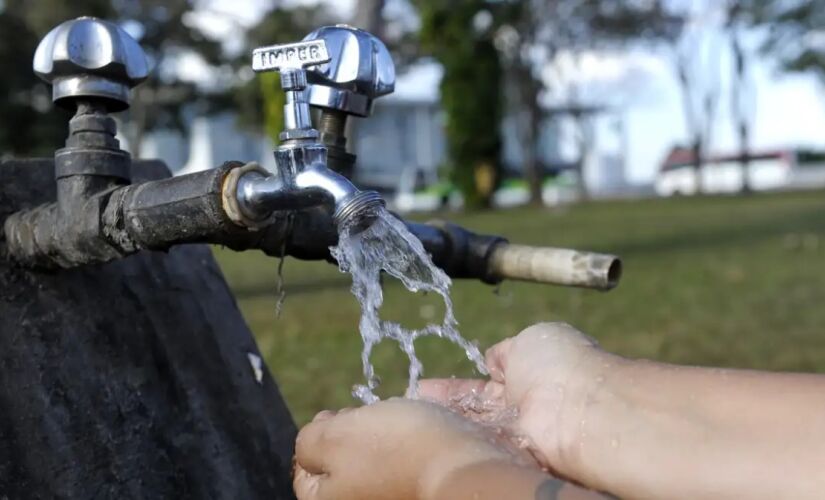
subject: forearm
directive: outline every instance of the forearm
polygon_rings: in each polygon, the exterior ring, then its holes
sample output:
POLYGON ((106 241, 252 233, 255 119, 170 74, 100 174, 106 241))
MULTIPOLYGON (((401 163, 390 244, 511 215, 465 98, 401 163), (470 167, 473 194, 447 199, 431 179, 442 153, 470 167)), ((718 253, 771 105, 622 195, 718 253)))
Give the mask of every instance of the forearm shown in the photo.
POLYGON ((776 498, 780 497, 811 498, 820 497, 825 485, 821 471, 825 469, 825 376, 778 374, 674 366, 647 362, 619 360, 601 375, 580 407, 569 414, 566 419, 578 425, 578 440, 567 443, 566 454, 578 477, 591 486, 606 489, 617 495, 638 498, 776 498))
POLYGON ((422 500, 499 500, 505 498, 515 500, 574 500, 599 499, 604 497, 594 492, 585 490, 550 476, 534 468, 501 461, 488 461, 463 467, 446 476, 434 491, 422 500))

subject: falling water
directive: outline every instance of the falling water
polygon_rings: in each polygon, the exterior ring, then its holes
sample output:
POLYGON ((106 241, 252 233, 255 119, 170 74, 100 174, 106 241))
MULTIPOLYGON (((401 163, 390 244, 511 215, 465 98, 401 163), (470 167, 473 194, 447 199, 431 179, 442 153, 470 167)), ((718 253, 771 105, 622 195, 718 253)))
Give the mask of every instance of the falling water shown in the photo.
POLYGON ((379 382, 370 360, 371 351, 383 338, 396 340, 409 359, 409 370, 408 397, 417 397, 418 379, 422 371, 422 365, 416 355, 414 343, 419 337, 432 335, 447 339, 464 349, 469 360, 473 362, 479 372, 487 374, 482 357, 477 346, 463 338, 458 331, 449 292, 451 280, 440 268, 436 267, 418 239, 408 231, 404 223, 389 213, 382 207, 375 212, 376 219, 367 229, 357 226, 347 226, 340 228, 339 245, 331 248, 332 254, 337 260, 341 271, 352 275, 353 282, 351 290, 361 304, 362 312, 359 327, 363 341, 362 362, 367 385, 356 385, 352 394, 366 404, 380 400, 373 392, 379 382), (420 329, 409 329, 397 323, 380 319, 379 311, 384 299, 379 275, 383 271, 402 282, 410 292, 435 292, 441 296, 445 304, 445 314, 441 324, 432 324, 420 329))

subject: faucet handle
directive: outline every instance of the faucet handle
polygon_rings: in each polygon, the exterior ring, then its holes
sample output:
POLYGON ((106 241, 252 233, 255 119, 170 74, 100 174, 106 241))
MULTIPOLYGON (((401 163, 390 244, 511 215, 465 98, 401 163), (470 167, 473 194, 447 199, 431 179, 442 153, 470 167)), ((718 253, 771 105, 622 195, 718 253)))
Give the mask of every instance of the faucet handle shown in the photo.
POLYGON ((282 89, 289 91, 306 89, 306 77, 305 68, 326 63, 330 58, 325 41, 320 39, 286 44, 268 46, 258 48, 253 51, 252 68, 255 72, 279 71, 282 76, 282 89))
POLYGON ((284 108, 284 121, 285 129, 281 134, 281 140, 298 139, 318 139, 318 133, 312 127, 309 106, 306 100, 304 90, 307 85, 307 81, 305 68, 325 63, 330 60, 325 41, 321 40, 312 40, 293 43, 261 47, 254 50, 252 60, 252 69, 257 72, 278 71, 281 75, 281 87, 288 94, 284 108))
POLYGON ((383 42, 371 33, 354 27, 340 24, 322 27, 307 35, 305 41, 324 40, 330 52, 330 63, 312 69, 308 76, 310 82, 309 101, 312 106, 362 117, 369 116, 373 101, 377 98, 393 92, 395 87, 395 68, 391 55, 383 42))
POLYGON ((33 62, 33 70, 42 79, 52 84, 54 102, 63 106, 72 106, 77 99, 90 98, 102 99, 109 111, 120 111, 129 107, 129 90, 148 77, 149 70, 145 54, 137 42, 121 28, 110 22, 91 17, 81 17, 63 23, 51 30, 38 45, 33 62))

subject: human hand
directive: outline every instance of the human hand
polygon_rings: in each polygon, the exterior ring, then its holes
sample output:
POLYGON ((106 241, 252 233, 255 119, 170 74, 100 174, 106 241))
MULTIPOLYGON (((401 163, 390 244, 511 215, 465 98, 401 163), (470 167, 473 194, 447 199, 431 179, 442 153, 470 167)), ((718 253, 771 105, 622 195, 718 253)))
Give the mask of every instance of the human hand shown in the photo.
POLYGON ((527 457, 498 443, 493 435, 486 434, 484 428, 436 404, 404 399, 392 399, 372 405, 338 412, 322 412, 300 431, 296 443, 296 467, 294 485, 299 500, 397 499, 433 499, 444 486, 445 479, 460 469, 482 464, 499 463, 530 469, 530 474, 538 473, 538 469, 527 457))
POLYGON ((589 395, 598 385, 603 373, 622 358, 603 352, 594 340, 566 324, 560 323, 543 323, 529 327, 516 336, 500 342, 486 352, 486 362, 491 380, 458 379, 422 380, 419 387, 419 397, 443 404, 476 421, 506 425, 522 447, 528 449, 542 466, 561 476, 577 479, 576 443, 579 439, 580 424, 584 418, 589 395), (515 415, 508 422, 508 413, 515 409, 515 415))

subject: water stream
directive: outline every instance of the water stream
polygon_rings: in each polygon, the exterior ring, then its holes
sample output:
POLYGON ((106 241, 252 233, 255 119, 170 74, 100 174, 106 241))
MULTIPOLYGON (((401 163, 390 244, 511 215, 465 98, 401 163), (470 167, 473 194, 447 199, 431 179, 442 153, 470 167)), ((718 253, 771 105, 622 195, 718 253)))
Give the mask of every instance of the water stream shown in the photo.
POLYGON ((411 233, 402 222, 384 209, 376 209, 376 221, 364 231, 361 227, 341 227, 338 246, 331 248, 332 254, 337 260, 341 271, 351 274, 353 281, 351 290, 361 305, 362 313, 359 325, 360 333, 363 340, 362 362, 366 384, 354 386, 353 395, 367 405, 380 400, 373 392, 380 383, 370 359, 373 347, 385 339, 394 339, 409 358, 408 397, 416 397, 419 378, 422 372, 422 365, 415 353, 415 340, 423 336, 432 335, 446 339, 461 347, 479 372, 486 374, 483 358, 477 346, 463 338, 458 331, 449 292, 451 280, 440 268, 436 267, 420 241, 411 233), (441 296, 445 305, 445 313, 441 324, 431 324, 419 329, 409 329, 395 322, 381 320, 379 313, 384 298, 380 279, 382 271, 401 282, 410 292, 434 292, 441 296))

